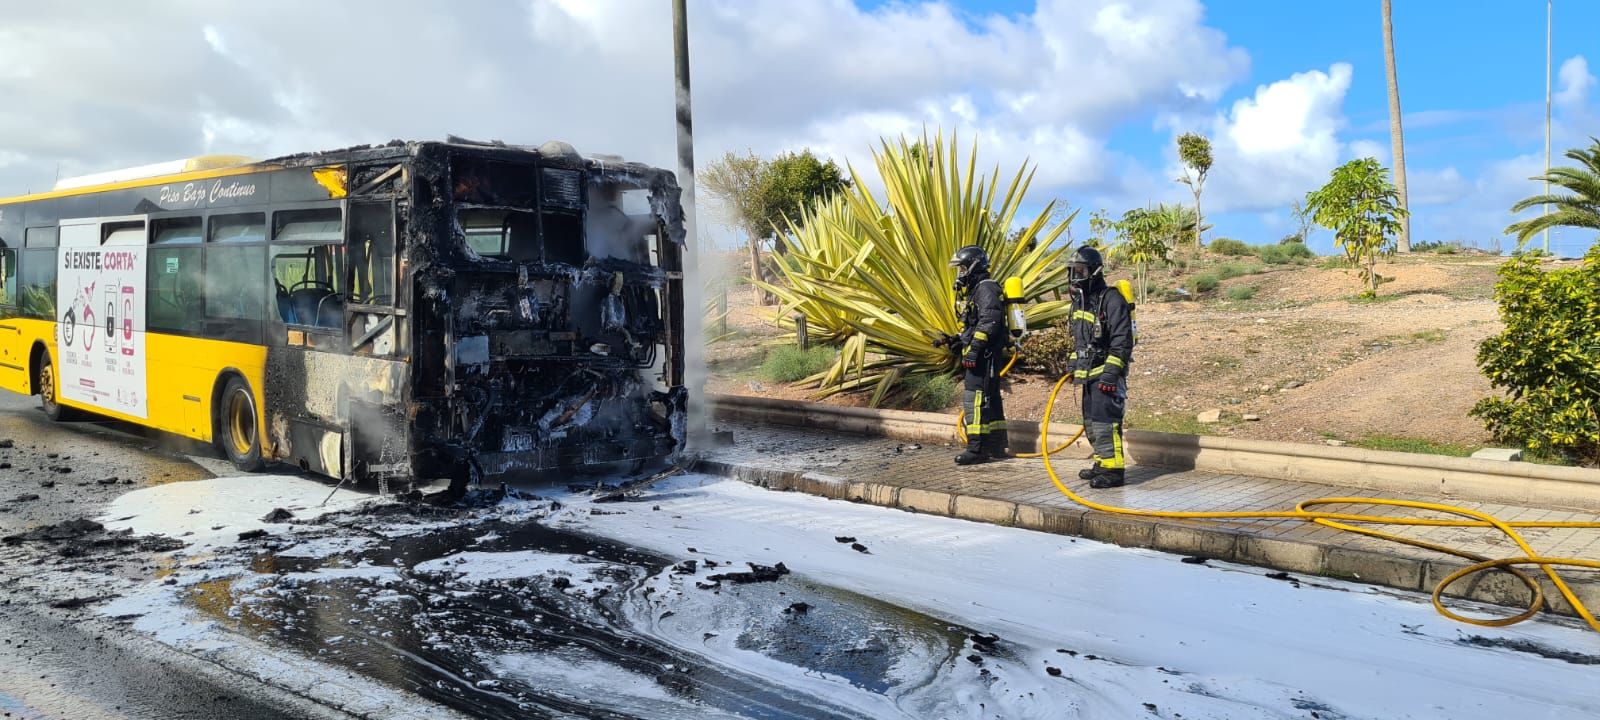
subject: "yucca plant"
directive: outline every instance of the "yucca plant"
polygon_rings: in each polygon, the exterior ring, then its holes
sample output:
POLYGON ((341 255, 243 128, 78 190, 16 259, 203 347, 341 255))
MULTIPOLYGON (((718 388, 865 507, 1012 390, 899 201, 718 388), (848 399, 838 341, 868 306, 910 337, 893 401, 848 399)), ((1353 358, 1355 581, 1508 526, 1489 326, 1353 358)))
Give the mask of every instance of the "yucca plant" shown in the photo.
MULTIPOLYGON (((853 188, 807 213, 803 226, 791 227, 788 258, 777 265, 784 284, 765 284, 784 301, 780 323, 796 312, 804 313, 816 337, 829 337, 842 342, 840 357, 830 368, 807 379, 820 389, 819 396, 872 389, 871 405, 878 405, 899 380, 911 374, 954 374, 958 359, 934 341, 960 331, 949 259, 959 247, 974 243, 985 248, 991 259, 991 272, 998 281, 1013 276, 1021 278, 1026 298, 1039 298, 1066 288, 1067 270, 1063 257, 1071 247, 1056 242, 1073 217, 1050 226, 1053 201, 1017 231, 1012 230, 1033 172, 1025 162, 1003 187, 998 166, 990 177, 978 174, 976 143, 963 162, 954 135, 947 146, 942 135, 923 136, 918 142, 884 140, 873 157, 885 191, 881 203, 855 168, 850 166, 853 188)), ((1024 306, 1030 326, 1042 326, 1067 314, 1068 302, 1053 299, 1024 306)))

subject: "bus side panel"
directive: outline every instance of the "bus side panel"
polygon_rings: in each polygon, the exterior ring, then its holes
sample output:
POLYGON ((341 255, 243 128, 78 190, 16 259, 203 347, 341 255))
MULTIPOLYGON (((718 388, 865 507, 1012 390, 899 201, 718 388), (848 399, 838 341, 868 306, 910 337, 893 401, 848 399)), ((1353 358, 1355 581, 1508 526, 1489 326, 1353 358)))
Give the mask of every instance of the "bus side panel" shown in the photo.
MULTIPOLYGON (((142 424, 207 442, 212 440, 213 397, 219 376, 225 371, 236 370, 246 379, 256 397, 257 407, 262 408, 265 378, 266 348, 258 345, 151 333, 147 333, 148 351, 147 386, 150 419, 142 424)), ((262 435, 263 448, 268 448, 262 435)))
POLYGON ((266 424, 270 438, 271 458, 335 477, 361 479, 372 473, 409 474, 404 464, 409 453, 404 431, 407 367, 403 362, 288 346, 271 348, 267 366, 268 384, 266 424), (397 416, 403 420, 397 425, 392 419, 397 416))
POLYGON ((36 344, 42 342, 53 356, 54 322, 29 318, 9 318, 0 321, 0 388, 24 395, 31 395, 32 368, 30 364, 33 350, 36 344))

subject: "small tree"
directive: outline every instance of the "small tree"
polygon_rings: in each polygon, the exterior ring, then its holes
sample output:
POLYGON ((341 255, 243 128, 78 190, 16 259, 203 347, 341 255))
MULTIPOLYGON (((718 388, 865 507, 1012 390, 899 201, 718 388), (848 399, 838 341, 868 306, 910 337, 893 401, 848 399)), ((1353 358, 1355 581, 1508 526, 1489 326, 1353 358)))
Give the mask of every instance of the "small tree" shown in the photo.
POLYGON ((1301 243, 1308 244, 1315 225, 1315 221, 1312 214, 1301 201, 1297 200, 1292 203, 1291 214, 1297 225, 1297 230, 1295 236, 1301 243))
POLYGON ((1136 209, 1125 212, 1122 219, 1115 224, 1119 242, 1110 250, 1112 254, 1132 264, 1134 268, 1134 278, 1138 293, 1138 302, 1144 303, 1148 296, 1148 273, 1151 263, 1167 261, 1172 247, 1170 241, 1170 225, 1160 210, 1136 209))
MULTIPOLYGON (((756 180, 751 214, 769 230, 764 235, 775 235, 787 227, 790 220, 798 224, 803 218, 803 210, 819 200, 824 200, 850 186, 850 181, 843 177, 839 167, 831 160, 824 162, 816 157, 809 148, 797 153, 785 153, 766 163, 756 180)), ((773 246, 780 255, 786 251, 786 244, 781 242, 773 246)))
POLYGON ((1194 210, 1195 214, 1194 239, 1195 247, 1200 247, 1202 243, 1201 237, 1203 221, 1201 210, 1201 194, 1206 177, 1213 163, 1213 158, 1211 144, 1205 136, 1194 133, 1185 133, 1177 139, 1180 160, 1184 166, 1184 176, 1177 179, 1178 182, 1188 185, 1194 197, 1194 210))
POLYGON ((1561 456, 1589 465, 1600 465, 1600 301, 1600 247, 1591 248, 1580 267, 1542 271, 1532 255, 1521 255, 1503 264, 1494 290, 1505 330, 1485 340, 1479 347, 1476 362, 1494 387, 1505 391, 1505 396, 1480 400, 1470 412, 1483 420, 1498 442, 1515 443, 1536 452, 1561 456))
POLYGON ((1387 170, 1371 157, 1351 161, 1335 169, 1329 182, 1322 188, 1307 194, 1306 205, 1317 223, 1334 231, 1336 244, 1360 273, 1367 286, 1364 296, 1376 296, 1379 280, 1375 267, 1378 256, 1392 252, 1395 234, 1400 230, 1399 218, 1407 213, 1399 205, 1396 187, 1389 182, 1387 170))
POLYGON ((1097 209, 1091 213, 1088 223, 1089 236, 1084 242, 1084 246, 1099 249, 1109 246, 1109 240, 1116 224, 1109 219, 1108 213, 1103 209, 1097 209))
POLYGON ((767 222, 763 214, 760 196, 762 179, 768 163, 750 151, 740 154, 730 151, 698 173, 697 181, 710 196, 723 204, 727 224, 745 234, 749 253, 750 275, 757 302, 764 305, 770 303, 770 295, 762 290, 760 283, 765 280, 760 257, 761 241, 771 233, 771 223, 767 222))

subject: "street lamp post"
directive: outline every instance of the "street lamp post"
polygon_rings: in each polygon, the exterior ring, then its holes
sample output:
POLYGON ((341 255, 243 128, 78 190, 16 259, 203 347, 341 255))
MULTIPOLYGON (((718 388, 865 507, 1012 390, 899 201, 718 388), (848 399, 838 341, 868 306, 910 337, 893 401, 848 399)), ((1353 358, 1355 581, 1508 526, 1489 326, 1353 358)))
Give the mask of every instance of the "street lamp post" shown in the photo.
MULTIPOLYGON (((1553 10, 1553 0, 1547 0, 1546 106, 1545 129, 1545 169, 1544 194, 1548 196, 1549 192, 1549 181, 1551 146, 1551 96, 1551 69, 1552 65, 1551 44, 1551 33, 1553 10)), ((1548 255, 1550 251, 1550 231, 1548 225, 1543 231, 1543 241, 1544 251, 1548 255)), ((1543 214, 1548 215, 1548 203, 1543 205, 1543 214)))
POLYGON ((678 172, 685 227, 684 278, 684 322, 685 378, 688 394, 686 441, 688 449, 698 449, 707 437, 703 320, 702 316, 704 284, 700 274, 700 253, 696 225, 694 162, 686 0, 672 0, 672 26, 674 41, 674 55, 678 172))

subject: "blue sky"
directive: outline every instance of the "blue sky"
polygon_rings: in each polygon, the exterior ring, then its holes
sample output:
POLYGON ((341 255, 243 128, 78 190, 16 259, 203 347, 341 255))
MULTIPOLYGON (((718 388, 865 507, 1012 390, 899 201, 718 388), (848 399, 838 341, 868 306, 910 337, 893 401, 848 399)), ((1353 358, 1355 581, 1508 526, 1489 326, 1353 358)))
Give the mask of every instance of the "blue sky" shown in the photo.
MULTIPOLYGON (((1211 136, 1217 158, 1203 200, 1214 235, 1270 243, 1293 229, 1287 209, 1342 162, 1368 155, 1390 162, 1379 0, 1316 2, 1249 0, 689 0, 697 157, 703 165, 728 152, 778 153, 807 147, 871 173, 871 152, 882 137, 940 129, 979 141, 981 163, 1008 171, 1029 159, 1038 166, 1029 201, 1064 200, 1083 211, 1075 229, 1081 238, 1090 210, 1120 212, 1152 202, 1188 202, 1187 189, 1176 183, 1175 135, 1191 130, 1211 136)), ((364 143, 463 136, 532 144, 560 138, 586 152, 615 154, 667 168, 676 167, 669 5, 665 0, 527 0, 462 8, 428 0, 283 0, 274 4, 85 0, 80 4, 22 3, 0 28, 0 196, 45 188, 63 177, 214 152, 264 157, 364 143), (427 37, 426 50, 394 55, 393 37, 427 37), (326 68, 365 66, 384 56, 383 73, 329 73, 326 68)), ((1414 238, 1503 246, 1510 204, 1540 190, 1529 178, 1543 169, 1544 4, 1535 0, 1394 0, 1414 238)), ((1600 95, 1592 66, 1600 61, 1600 1, 1558 0, 1555 18, 1555 157, 1600 133, 1600 95)), ((725 245, 739 240, 715 202, 702 197, 704 235, 725 245)), ((1556 250, 1574 255, 1592 242, 1593 233, 1557 233, 1556 250)), ((1314 248, 1331 249, 1326 230, 1313 235, 1314 248)))
MULTIPOLYGON (((1542 164, 1545 73, 1545 4, 1533 1, 1396 0, 1392 8, 1413 201, 1413 234, 1417 240, 1454 240, 1489 245, 1497 228, 1487 220, 1468 224, 1449 222, 1453 203, 1426 203, 1428 194, 1457 195, 1424 174, 1453 168, 1464 185, 1475 184, 1498 163, 1520 155, 1537 154, 1542 164)), ((1205 2, 1203 23, 1225 34, 1227 43, 1248 53, 1248 69, 1229 86, 1214 105, 1222 111, 1266 85, 1298 73, 1348 62, 1353 67, 1352 80, 1343 98, 1342 142, 1368 141, 1381 147, 1385 164, 1390 161, 1387 95, 1378 2, 1299 3, 1256 0, 1205 2)), ((1108 148, 1155 168, 1171 161, 1173 129, 1157 125, 1158 111, 1127 118, 1108 134, 1108 148)), ((1596 50, 1593 28, 1600 27, 1600 2, 1557 2, 1552 42, 1554 65, 1596 50)), ((1217 233, 1261 243, 1283 234, 1287 217, 1268 218, 1261 212, 1224 212, 1209 217, 1217 233)), ((1032 0, 958 0, 954 3, 975 22, 987 15, 1027 16, 1036 9, 1032 0)), ((1556 249, 1575 255, 1593 239, 1576 233, 1557 233, 1556 249)), ((1600 126, 1569 127, 1568 139, 1600 134, 1600 126)), ((1560 140, 1552 148, 1552 164, 1562 164, 1560 140)), ((872 1, 861 7, 881 9, 901 4, 872 1)), ((1324 231, 1315 243, 1326 250, 1331 240, 1324 231)), ((1527 183, 1526 195, 1538 190, 1538 183, 1527 183)), ((1067 194, 1076 206, 1090 201, 1067 194)))

